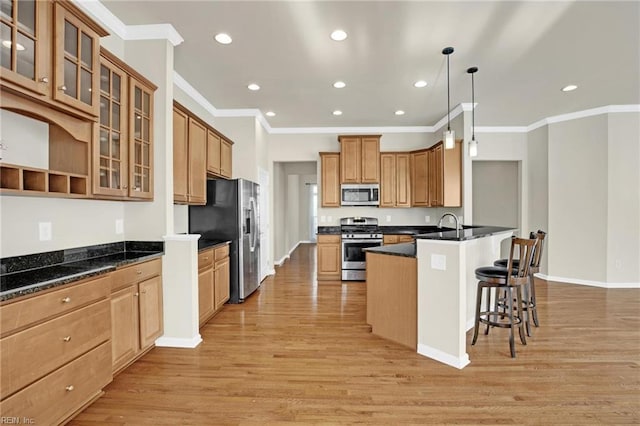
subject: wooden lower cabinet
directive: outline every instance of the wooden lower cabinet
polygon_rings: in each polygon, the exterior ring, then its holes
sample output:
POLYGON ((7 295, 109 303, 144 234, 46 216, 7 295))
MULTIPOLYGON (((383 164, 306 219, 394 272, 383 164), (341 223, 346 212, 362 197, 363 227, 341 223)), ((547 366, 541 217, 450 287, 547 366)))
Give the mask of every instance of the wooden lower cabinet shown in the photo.
POLYGON ((163 331, 162 291, 161 272, 161 259, 157 259, 124 268, 113 273, 112 282, 111 310, 112 352, 112 369, 115 374, 136 360, 152 347, 156 339, 162 335, 163 331))
POLYGON ((387 235, 383 235, 383 245, 387 245, 403 243, 409 243, 414 241, 414 237, 412 235, 402 234, 391 234, 387 235))
POLYGON ((112 380, 111 359, 111 339, 109 290, 112 276, 107 275, 68 285, 56 290, 5 302, 0 307, 1 328, 0 353, 1 372, 0 377, 0 412, 3 419, 17 417, 24 423, 26 418, 32 424, 58 424, 63 423, 102 394, 102 388, 112 380))
POLYGON ((341 280, 342 271, 341 262, 341 244, 340 235, 317 235, 317 280, 341 280))
POLYGON ((229 299, 230 295, 230 271, 229 246, 226 245, 221 247, 205 249, 200 252, 198 257, 199 281, 199 325, 202 326, 213 316, 218 312, 229 299))

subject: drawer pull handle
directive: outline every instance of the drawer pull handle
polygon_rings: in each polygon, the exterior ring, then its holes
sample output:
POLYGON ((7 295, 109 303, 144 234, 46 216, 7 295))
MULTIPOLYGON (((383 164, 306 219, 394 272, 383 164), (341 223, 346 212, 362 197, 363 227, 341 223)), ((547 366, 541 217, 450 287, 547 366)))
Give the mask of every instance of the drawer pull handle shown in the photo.
POLYGON ((137 292, 133 295, 136 297, 140 296, 139 295, 139 293, 137 292))
POLYGON ((204 260, 209 260, 209 257, 204 257, 204 260))
POLYGON ((71 298, 67 296, 68 297, 64 297, 62 300, 61 299, 62 303, 69 303, 71 302, 71 298))
POLYGON ((141 292, 142 294, 146 294, 146 290, 142 290, 141 292))
POLYGON ((142 273, 141 269, 140 271, 139 269, 136 273, 139 275, 143 274, 142 273))
POLYGON ((71 340, 71 336, 65 336, 63 339, 64 342, 69 342, 71 340))
POLYGON ((65 390, 68 392, 70 392, 74 390, 74 386, 73 385, 69 385, 65 387, 65 390))

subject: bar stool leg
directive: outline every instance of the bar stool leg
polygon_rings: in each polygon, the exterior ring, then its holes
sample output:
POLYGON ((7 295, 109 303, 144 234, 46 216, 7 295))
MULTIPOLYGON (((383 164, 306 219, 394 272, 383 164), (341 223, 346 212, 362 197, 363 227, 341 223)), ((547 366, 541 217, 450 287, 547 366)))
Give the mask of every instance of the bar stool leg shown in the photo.
POLYGON ((529 284, 527 281, 527 284, 523 286, 522 293, 522 298, 523 300, 521 305, 522 314, 523 318, 520 318, 525 321, 525 325, 526 335, 530 337, 532 336, 532 332, 530 320, 530 299, 529 284))
POLYGON ((510 327, 509 342, 511 355, 512 359, 516 357, 515 350, 514 336, 515 332, 515 325, 513 309, 513 299, 512 288, 508 286, 508 308, 509 310, 508 315, 510 322, 510 327))
POLYGON ((527 345, 524 329, 524 313, 522 309, 522 297, 521 288, 519 285, 516 289, 516 294, 518 310, 519 324, 519 331, 520 339, 523 345, 527 345))
POLYGON ((476 313, 474 329, 474 333, 472 341, 472 345, 475 345, 478 335, 480 321, 481 303, 482 296, 483 292, 483 288, 480 283, 480 285, 478 285, 476 303, 476 313))
POLYGON ((487 290, 486 307, 487 317, 488 323, 487 321, 486 326, 484 334, 487 335, 489 334, 489 329, 490 327, 489 322, 491 319, 491 300, 492 294, 493 292, 491 287, 488 287, 487 290))
POLYGON ((539 328, 539 323, 537 313, 537 305, 535 289, 535 279, 533 271, 530 276, 530 303, 533 321, 534 325, 539 328))

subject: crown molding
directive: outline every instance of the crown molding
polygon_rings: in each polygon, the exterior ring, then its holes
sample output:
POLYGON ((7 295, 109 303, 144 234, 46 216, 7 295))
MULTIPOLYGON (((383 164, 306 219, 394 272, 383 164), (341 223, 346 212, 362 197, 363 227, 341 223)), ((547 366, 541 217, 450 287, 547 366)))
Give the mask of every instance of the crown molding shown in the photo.
POLYGON ((166 24, 134 25, 126 26, 126 36, 125 40, 160 40, 167 39, 174 47, 184 42, 184 39, 171 24, 164 23, 166 24))
POLYGON ((479 126, 481 127, 475 126, 475 133, 527 133, 528 131, 527 126, 479 126))
POLYGON ((268 133, 275 134, 333 134, 337 133, 342 134, 360 134, 383 133, 433 133, 434 131, 432 126, 385 126, 381 127, 308 127, 286 128, 272 128, 268 133))

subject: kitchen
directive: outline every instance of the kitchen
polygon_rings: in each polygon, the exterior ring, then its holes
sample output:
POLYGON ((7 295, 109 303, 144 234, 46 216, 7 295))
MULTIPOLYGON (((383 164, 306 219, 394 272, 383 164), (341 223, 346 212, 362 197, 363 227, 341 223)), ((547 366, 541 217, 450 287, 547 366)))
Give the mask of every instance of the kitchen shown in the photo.
MULTIPOLYGON (((319 162, 318 152, 339 152, 336 130, 291 134, 270 131, 263 124, 264 117, 241 112, 241 117, 225 117, 208 102, 219 105, 216 99, 206 102, 180 74, 173 74, 174 64, 175 34, 169 30, 165 39, 134 40, 113 35, 100 42, 158 87, 154 94, 154 182, 155 188, 153 201, 132 202, 75 199, 71 198, 2 196, 2 258, 7 257, 124 240, 159 241, 166 235, 162 283, 167 287, 181 280, 197 284, 198 270, 194 257, 196 241, 181 238, 180 234, 188 231, 188 206, 173 204, 173 177, 171 164, 172 116, 174 99, 233 141, 233 176, 260 182, 260 169, 267 171, 273 185, 270 217, 277 218, 285 211, 285 206, 276 203, 275 162, 319 162), (40 241, 37 230, 41 222, 52 223, 51 240, 40 241)), ((631 143, 637 139, 636 112, 606 107, 623 101, 593 105, 604 109, 587 113, 577 119, 556 120, 530 129, 490 129, 482 134, 478 160, 511 160, 521 163, 521 204, 519 225, 524 230, 538 226, 552 230, 554 243, 549 243, 546 274, 553 277, 605 285, 639 281, 633 276, 634 248, 594 244, 586 259, 576 263, 570 254, 572 245, 585 241, 586 236, 576 235, 571 224, 583 229, 594 222, 607 224, 607 231, 598 237, 600 242, 626 240, 628 229, 619 227, 617 218, 610 218, 602 212, 609 208, 620 212, 622 223, 634 223, 634 211, 627 208, 627 194, 616 193, 615 188, 625 187, 629 176, 636 176, 637 165, 628 165, 629 151, 637 148, 631 143), (595 175, 599 182, 608 182, 611 188, 593 185, 589 198, 575 189, 584 178, 591 183, 595 175), (557 174, 578 158, 586 166, 569 175, 557 174), (599 161, 603 153, 624 166, 602 167, 599 161), (584 152, 578 143, 595 147, 584 152), (614 264, 605 263, 608 254, 614 264), (620 268, 615 266, 615 259, 620 259, 620 268), (596 145, 606 139, 607 145, 596 145), (586 212, 576 217, 575 211, 586 212)), ((437 209, 380 209, 355 207, 351 209, 319 208, 320 225, 337 226, 340 216, 375 216, 385 223, 387 215, 392 217, 392 225, 426 224, 424 216, 429 215, 433 225, 444 211, 437 209)), ((381 131, 381 151, 411 151, 431 146, 441 139, 441 113, 417 134, 387 128, 381 131)), ((165 318, 165 336, 187 342, 197 340, 198 328, 191 319, 184 325, 174 318, 165 318)), ((462 104, 454 110, 451 126, 466 141, 470 130, 470 110, 462 104)), ((457 214, 468 220, 472 216, 469 186, 471 162, 465 154, 463 208, 457 214)), ((10 121, 3 116, 3 158, 19 154, 20 148, 5 131, 10 121)), ((285 245, 281 254, 273 248, 283 229, 271 228, 270 233, 270 266, 292 248, 285 245)), ((45 130, 34 124, 18 122, 16 128, 34 128, 34 143, 42 141, 45 130)), ((467 101, 467 81, 464 75, 456 85, 461 101, 467 101)), ((32 165, 27 151, 25 165, 47 170, 48 158, 32 165)), ((464 51, 458 43, 456 53, 464 51)), ((535 124, 532 120, 519 124, 535 124)), ((540 118, 555 115, 550 112, 540 118)), ((366 134, 376 134, 374 128, 366 134)))

